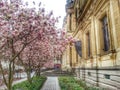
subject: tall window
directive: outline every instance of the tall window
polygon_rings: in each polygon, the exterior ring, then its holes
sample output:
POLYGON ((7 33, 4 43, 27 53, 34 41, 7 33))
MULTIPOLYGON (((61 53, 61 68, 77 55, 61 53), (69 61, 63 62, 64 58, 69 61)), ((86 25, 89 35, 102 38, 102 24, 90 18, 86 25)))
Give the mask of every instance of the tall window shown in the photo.
POLYGON ((69 14, 70 15, 69 20, 69 28, 71 32, 71 28, 72 26, 71 27, 72 23, 72 16, 73 15, 69 14))
POLYGON ((70 51, 69 50, 70 57, 69 55, 70 59, 70 66, 72 66, 72 47, 69 47, 70 51))
POLYGON ((79 22, 78 24, 78 16, 79 18, 78 13, 79 12, 78 8, 76 8, 75 13, 76 24, 78 27, 79 22))
POLYGON ((76 21, 78 17, 77 14, 78 11, 76 7, 75 12, 76 21))
POLYGON ((107 51, 108 51, 110 47, 109 37, 108 28, 107 16, 105 16, 101 19, 102 25, 103 36, 104 44, 104 49, 102 50, 107 51))
POLYGON ((90 36, 89 31, 86 35, 87 43, 87 54, 89 58, 90 56, 90 36))
POLYGON ((78 54, 76 52, 76 62, 78 62, 78 54))
POLYGON ((80 41, 76 41, 75 44, 75 46, 77 54, 78 55, 81 57, 82 57, 82 42, 80 41))

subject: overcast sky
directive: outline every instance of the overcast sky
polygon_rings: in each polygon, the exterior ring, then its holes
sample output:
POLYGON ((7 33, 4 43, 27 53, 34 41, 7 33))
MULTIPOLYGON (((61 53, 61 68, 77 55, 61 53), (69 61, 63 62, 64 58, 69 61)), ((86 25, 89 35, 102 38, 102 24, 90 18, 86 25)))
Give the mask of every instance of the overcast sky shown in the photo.
MULTIPOLYGON (((61 16, 61 18, 59 24, 57 25, 60 29, 62 26, 63 21, 65 14, 66 16, 65 12, 65 8, 66 0, 34 0, 37 4, 40 2, 42 2, 42 6, 46 8, 45 9, 48 11, 51 11, 52 10, 54 14, 55 17, 61 16)), ((26 2, 27 1, 30 3, 34 2, 33 1, 33 0, 22 0, 26 2)))

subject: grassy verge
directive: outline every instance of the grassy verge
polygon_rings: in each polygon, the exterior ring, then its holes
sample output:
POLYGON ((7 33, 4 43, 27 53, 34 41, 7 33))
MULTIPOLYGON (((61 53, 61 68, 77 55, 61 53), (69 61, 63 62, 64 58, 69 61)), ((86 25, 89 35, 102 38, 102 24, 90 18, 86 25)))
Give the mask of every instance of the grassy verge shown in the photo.
POLYGON ((100 89, 93 87, 87 87, 87 86, 83 81, 77 80, 73 77, 71 76, 72 77, 68 76, 64 77, 66 76, 62 77, 60 77, 58 78, 61 89, 62 90, 103 90, 105 89, 100 89))
POLYGON ((32 83, 31 85, 28 81, 24 81, 13 86, 12 89, 13 90, 40 90, 40 89, 44 83, 46 79, 46 77, 42 76, 36 76, 34 77, 33 78, 32 83))
POLYGON ((84 88, 80 87, 80 86, 73 77, 60 77, 58 78, 61 89, 62 90, 84 90, 84 88))

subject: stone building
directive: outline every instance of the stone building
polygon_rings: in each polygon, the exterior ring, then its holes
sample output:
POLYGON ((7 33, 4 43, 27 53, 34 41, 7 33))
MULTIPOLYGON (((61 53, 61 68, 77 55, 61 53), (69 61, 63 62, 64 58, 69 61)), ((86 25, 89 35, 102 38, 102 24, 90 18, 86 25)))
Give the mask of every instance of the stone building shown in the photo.
POLYGON ((67 36, 72 35, 77 41, 72 45, 68 45, 66 50, 63 54, 62 59, 62 65, 63 69, 66 68, 70 68, 75 69, 77 77, 83 80, 88 84, 86 85, 91 85, 106 88, 109 90, 120 90, 120 36, 120 0, 67 0, 66 9, 66 16, 64 22, 64 27, 67 31, 67 36))

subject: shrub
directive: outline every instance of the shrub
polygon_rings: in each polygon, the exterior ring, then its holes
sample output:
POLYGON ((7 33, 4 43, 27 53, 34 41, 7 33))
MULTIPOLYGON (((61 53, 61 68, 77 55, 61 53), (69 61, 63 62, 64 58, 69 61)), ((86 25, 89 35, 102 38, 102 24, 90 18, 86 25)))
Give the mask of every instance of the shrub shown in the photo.
POLYGON ((78 80, 77 80, 73 77, 67 76, 69 77, 65 76, 67 77, 59 77, 58 80, 59 78, 59 82, 61 89, 62 90, 103 90, 105 89, 101 89, 94 87, 88 87, 84 81, 78 80))
POLYGON ((46 79, 46 77, 42 76, 35 76, 34 78, 33 76, 32 83, 31 85, 28 81, 24 81, 13 86, 12 89, 13 90, 39 90, 42 86, 46 79))
POLYGON ((80 86, 73 77, 59 77, 59 82, 61 89, 62 90, 85 90, 81 87, 80 86))

